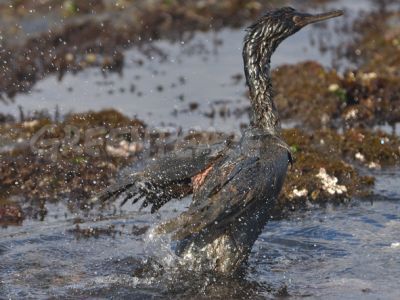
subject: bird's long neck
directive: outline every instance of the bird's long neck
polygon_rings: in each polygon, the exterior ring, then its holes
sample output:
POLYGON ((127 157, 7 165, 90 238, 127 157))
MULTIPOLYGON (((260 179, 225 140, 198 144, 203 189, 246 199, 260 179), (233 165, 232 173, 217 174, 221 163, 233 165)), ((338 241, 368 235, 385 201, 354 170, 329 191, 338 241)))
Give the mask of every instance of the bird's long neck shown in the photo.
POLYGON ((272 39, 270 40, 263 38, 261 33, 253 32, 249 32, 245 39, 243 51, 244 66, 247 84, 250 91, 250 99, 253 112, 252 125, 272 134, 278 135, 280 131, 280 125, 279 118, 273 99, 272 83, 270 73, 270 59, 277 45, 277 43, 272 42, 272 39))

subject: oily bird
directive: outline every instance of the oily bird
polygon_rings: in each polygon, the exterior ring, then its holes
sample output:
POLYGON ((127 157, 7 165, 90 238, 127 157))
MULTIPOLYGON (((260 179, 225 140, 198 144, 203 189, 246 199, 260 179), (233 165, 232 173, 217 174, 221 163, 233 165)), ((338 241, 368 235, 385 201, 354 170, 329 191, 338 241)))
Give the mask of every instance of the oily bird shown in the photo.
POLYGON ((301 13, 290 7, 285 7, 268 12, 247 29, 243 50, 244 70, 249 91, 252 110, 252 118, 250 126, 244 133, 239 143, 231 145, 223 143, 209 146, 194 152, 182 150, 150 162, 143 169, 128 174, 115 185, 102 192, 97 198, 104 201, 124 194, 123 204, 130 198, 135 202, 143 200, 142 206, 151 206, 152 213, 173 198, 181 198, 192 192, 192 201, 188 209, 177 217, 160 224, 154 230, 155 234, 171 234, 175 253, 194 268, 211 270, 221 274, 234 274, 246 260, 254 244, 268 220, 284 181, 291 156, 289 148, 280 136, 280 120, 274 104, 270 70, 270 58, 281 42, 307 25, 342 15, 342 10, 319 14, 301 13))

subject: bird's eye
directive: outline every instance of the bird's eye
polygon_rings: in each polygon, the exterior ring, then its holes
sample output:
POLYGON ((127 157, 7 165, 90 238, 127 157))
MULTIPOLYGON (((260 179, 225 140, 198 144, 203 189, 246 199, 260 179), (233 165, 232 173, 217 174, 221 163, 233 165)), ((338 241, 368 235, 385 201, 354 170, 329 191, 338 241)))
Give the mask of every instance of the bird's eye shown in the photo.
POLYGON ((302 18, 296 15, 296 16, 293 17, 293 21, 296 25, 301 22, 302 18))

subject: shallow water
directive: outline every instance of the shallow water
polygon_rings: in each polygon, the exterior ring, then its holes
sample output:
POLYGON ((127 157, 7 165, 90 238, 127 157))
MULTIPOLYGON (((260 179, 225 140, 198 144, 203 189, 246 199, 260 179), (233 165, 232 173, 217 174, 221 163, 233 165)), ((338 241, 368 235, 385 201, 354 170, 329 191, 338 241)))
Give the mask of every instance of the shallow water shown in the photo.
MULTIPOLYGON (((158 216, 151 216, 146 212, 139 213, 134 205, 112 214, 91 217, 80 214, 72 214, 60 205, 48 207, 50 214, 43 222, 28 220, 20 227, 11 227, 0 230, 0 295, 13 299, 29 297, 37 299, 52 297, 81 297, 156 298, 184 298, 205 295, 212 297, 230 297, 233 290, 240 297, 273 297, 283 289, 296 298, 385 299, 398 299, 400 295, 400 235, 400 192, 396 187, 400 182, 399 171, 379 173, 376 192, 390 199, 365 202, 354 200, 351 204, 337 207, 317 208, 305 213, 298 213, 286 220, 269 222, 254 247, 244 279, 236 280, 218 280, 214 283, 212 277, 197 279, 181 270, 174 269, 156 279, 151 276, 137 277, 132 275, 147 257, 154 256, 159 260, 172 256, 167 250, 168 244, 164 242, 150 243, 147 235, 136 236, 137 229, 159 222, 158 216), (111 231, 88 238, 72 232, 78 217, 84 220, 80 228, 108 228, 112 225, 111 231)), ((176 201, 164 209, 161 215, 166 218, 185 208, 185 203, 176 201)))
MULTIPOLYGON (((289 219, 269 222, 254 248, 244 279, 224 280, 211 277, 195 278, 181 270, 174 269, 157 278, 132 276, 150 256, 173 258, 167 250, 168 243, 150 243, 146 235, 136 235, 139 230, 185 209, 185 203, 177 202, 169 204, 159 216, 137 211, 137 206, 125 206, 122 211, 110 209, 100 212, 71 212, 61 204, 45 204, 49 213, 43 221, 27 219, 20 227, 0 228, 0 298, 22 298, 43 299, 51 297, 62 298, 161 298, 198 298, 204 295, 213 298, 245 298, 273 298, 286 292, 294 298, 377 299, 400 299, 400 209, 399 170, 379 172, 375 191, 379 196, 372 202, 353 200, 351 205, 312 209, 308 212, 292 215, 289 219), (94 228, 92 232, 75 232, 77 222, 81 229, 94 228)), ((244 34, 242 30, 224 29, 218 32, 198 33, 193 39, 175 44, 165 41, 156 41, 150 45, 162 50, 166 56, 154 54, 154 59, 144 56, 150 49, 132 49, 127 52, 123 75, 110 74, 105 78, 98 69, 88 69, 75 75, 67 74, 61 82, 51 76, 37 83, 30 94, 19 94, 10 105, 0 104, 0 111, 18 114, 17 105, 22 105, 25 110, 47 109, 52 112, 58 104, 61 112, 97 110, 111 106, 131 116, 136 115, 153 126, 172 123, 183 127, 214 128, 224 131, 237 130, 241 122, 247 122, 247 115, 238 113, 237 117, 222 117, 217 113, 226 106, 232 111, 243 110, 247 103, 243 78, 236 83, 232 75, 242 74, 241 45, 244 34), (187 112, 190 102, 199 102, 199 109, 187 112), (214 108, 217 112, 213 119, 206 116, 214 108)), ((281 46, 273 59, 274 66, 311 59, 330 67, 333 53, 322 53, 310 42, 323 32, 311 27, 290 38, 281 46)), ((361 8, 368 9, 370 1, 339 1, 338 6, 345 6, 353 14, 361 8)))

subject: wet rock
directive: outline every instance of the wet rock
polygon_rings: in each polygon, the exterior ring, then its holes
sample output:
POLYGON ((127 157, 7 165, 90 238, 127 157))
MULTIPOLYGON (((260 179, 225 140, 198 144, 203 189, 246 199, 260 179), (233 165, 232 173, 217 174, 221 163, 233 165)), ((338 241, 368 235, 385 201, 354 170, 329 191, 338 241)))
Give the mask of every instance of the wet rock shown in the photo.
POLYGON ((145 226, 141 227, 134 225, 133 224, 132 230, 132 234, 136 236, 139 236, 145 234, 150 227, 151 226, 145 226))
POLYGON ((66 116, 63 123, 66 124, 76 125, 82 128, 85 128, 99 126, 106 126, 112 128, 117 128, 127 126, 136 126, 145 129, 145 124, 141 121, 137 119, 132 120, 126 116, 119 112, 113 109, 108 109, 97 112, 78 113, 70 114, 66 116))
MULTIPOLYGON (((354 37, 349 44, 342 46, 341 50, 337 49, 339 57, 344 56, 351 59, 360 69, 363 73, 374 73, 380 76, 388 77, 399 76, 398 70, 400 65, 399 51, 400 47, 399 38, 400 31, 397 25, 400 14, 399 7, 393 7, 389 5, 360 16, 359 16, 355 22, 350 26, 354 37)), ((384 0, 379 3, 385 3, 384 0)))
POLYGON ((15 119, 12 115, 0 113, 0 124, 8 123, 12 123, 16 120, 15 119))
POLYGON ((285 119, 299 120, 309 127, 314 128, 319 128, 322 126, 332 127, 334 121, 338 116, 339 109, 343 103, 342 99, 330 91, 330 86, 335 85, 340 86, 340 76, 334 71, 328 71, 316 62, 307 62, 294 65, 288 65, 280 67, 273 72, 273 78, 275 85, 277 106, 281 116, 285 119), (321 117, 325 115, 329 116, 327 122, 321 117))
MULTIPOLYGON (((295 161, 289 171, 282 191, 280 197, 277 210, 281 213, 285 211, 302 207, 306 207, 308 203, 318 204, 331 203, 343 203, 356 196, 362 197, 371 194, 375 178, 367 176, 361 176, 359 171, 353 163, 355 152, 364 147, 355 147, 350 141, 352 136, 350 133, 341 135, 332 130, 327 130, 317 131, 311 134, 305 132, 298 129, 284 130, 283 136, 285 140, 291 148, 295 161)), ((391 159, 389 163, 394 163, 391 159)))
POLYGON ((189 103, 189 109, 190 111, 194 111, 194 110, 198 109, 199 105, 200 104, 196 102, 193 102, 189 103))
POLYGON ((25 217, 20 205, 10 202, 0 201, 0 226, 14 225, 18 225, 22 223, 25 217))
POLYGON ((106 228, 88 227, 90 228, 82 228, 78 225, 76 225, 74 229, 71 229, 67 231, 72 234, 76 237, 76 239, 86 238, 84 239, 91 238, 98 238, 101 236, 109 236, 114 237, 118 234, 121 235, 121 231, 115 230, 115 226, 111 225, 106 228))
POLYGON ((276 100, 279 112, 284 119, 300 121, 310 129, 325 128, 356 128, 373 127, 377 125, 387 124, 393 125, 400 122, 400 76, 381 75, 375 72, 349 71, 342 76, 333 70, 327 70, 317 63, 313 62, 308 62, 280 67, 273 72, 273 77, 276 84, 276 100))
POLYGON ((135 277, 142 278, 146 278, 153 277, 157 278, 165 273, 164 267, 158 262, 154 259, 150 258, 145 261, 140 263, 135 270, 134 270, 132 275, 135 277))

